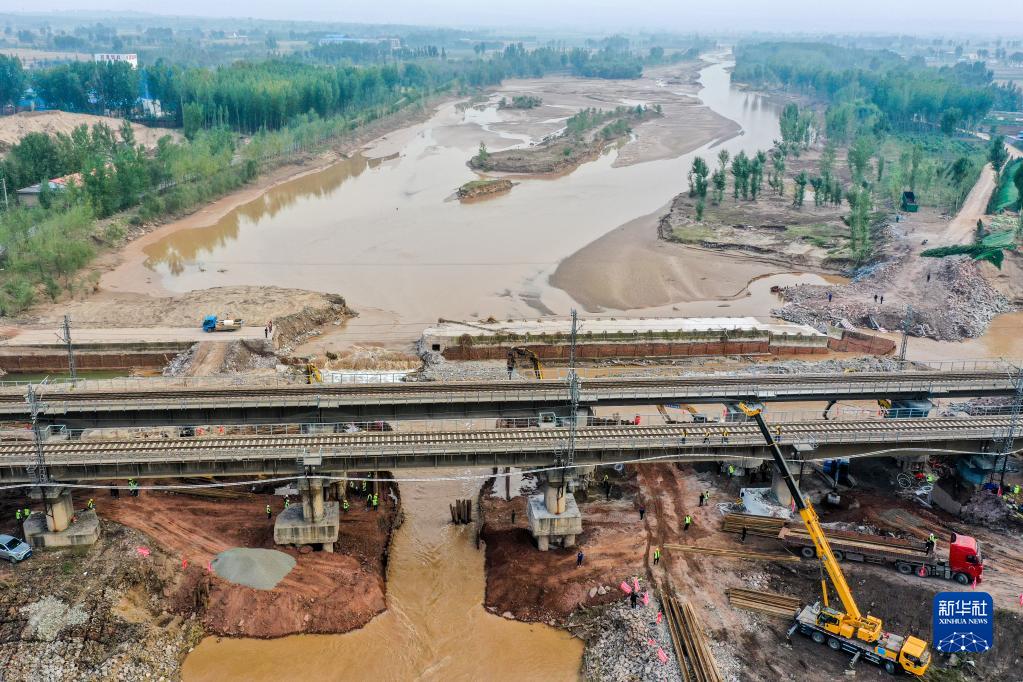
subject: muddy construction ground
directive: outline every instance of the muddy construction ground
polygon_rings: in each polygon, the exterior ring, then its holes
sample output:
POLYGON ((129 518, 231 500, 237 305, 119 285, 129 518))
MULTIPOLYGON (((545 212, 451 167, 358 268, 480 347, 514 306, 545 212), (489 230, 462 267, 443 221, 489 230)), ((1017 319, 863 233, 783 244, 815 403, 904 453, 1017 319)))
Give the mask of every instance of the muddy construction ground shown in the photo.
MULTIPOLYGON (((745 560, 665 550, 659 563, 653 564, 653 550, 667 543, 786 554, 779 540, 751 536, 742 544, 737 535, 721 532, 721 519, 748 480, 726 478, 708 463, 696 469, 669 464, 651 464, 627 468, 625 475, 601 468, 580 505, 585 525, 577 548, 538 552, 525 525, 525 497, 505 500, 500 480, 495 494, 484 494, 487 575, 486 608, 525 620, 555 621, 588 640, 603 661, 595 668, 588 648, 587 669, 598 679, 619 679, 602 671, 630 670, 630 658, 647 656, 645 639, 634 647, 609 646, 601 631, 611 626, 632 642, 636 625, 624 620, 616 605, 629 603, 618 584, 638 576, 643 590, 661 587, 694 604, 706 627, 717 666, 726 680, 763 682, 844 679, 848 659, 797 635, 789 642, 785 637, 790 621, 734 608, 728 604, 726 589, 739 588, 792 595, 810 604, 820 598, 820 567, 814 562, 783 563, 745 560), (611 501, 607 500, 599 481, 606 472, 612 483, 611 501), (711 503, 700 508, 699 493, 710 489, 711 503), (694 520, 686 532, 681 520, 689 513, 694 520), (583 566, 576 567, 576 549, 584 552, 583 566), (647 511, 641 522, 638 510, 642 504, 647 511)), ((945 538, 952 529, 973 534, 982 543, 988 570, 983 587, 993 595, 998 610, 996 648, 966 664, 939 653, 932 668, 937 680, 1007 680, 1015 674, 1019 654, 1017 644, 1023 630, 1017 595, 1023 575, 1023 552, 1019 551, 1020 529, 964 528, 962 522, 892 492, 895 464, 889 459, 863 466, 861 489, 843 492, 841 508, 821 511, 824 523, 839 522, 922 541, 932 531, 945 538)), ((931 633, 931 601, 936 592, 966 589, 951 581, 900 575, 893 568, 847 563, 842 565, 861 607, 883 618, 887 630, 911 632, 928 640, 931 633)), ((857 666, 856 679, 885 680, 891 676, 863 661, 857 666)), ((824 489, 806 478, 806 486, 816 497, 824 489)))
MULTIPOLYGON (((366 509, 361 495, 354 494, 350 511, 343 516, 335 553, 305 553, 273 544, 273 520, 266 517, 265 506, 270 503, 276 518, 284 499, 229 487, 198 496, 143 490, 139 497, 110 498, 104 490, 87 490, 75 495, 75 508, 83 508, 92 496, 103 524, 101 537, 96 546, 40 552, 21 564, 0 566, 0 659, 4 667, 3 680, 127 679, 178 679, 181 659, 207 634, 268 638, 300 633, 338 633, 360 628, 385 609, 386 565, 391 534, 402 514, 386 494, 377 513, 366 509), (277 549, 292 555, 297 565, 271 590, 254 589, 222 579, 207 568, 216 554, 234 547, 277 549)), ((19 532, 13 524, 15 506, 24 505, 25 499, 8 495, 0 501, 4 532, 19 532)))

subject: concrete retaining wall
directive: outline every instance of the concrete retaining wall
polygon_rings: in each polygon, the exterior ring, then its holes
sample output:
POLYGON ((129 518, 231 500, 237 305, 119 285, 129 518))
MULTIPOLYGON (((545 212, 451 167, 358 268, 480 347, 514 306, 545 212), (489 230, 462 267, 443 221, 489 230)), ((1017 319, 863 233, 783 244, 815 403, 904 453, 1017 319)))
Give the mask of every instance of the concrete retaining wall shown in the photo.
POLYGON ((860 332, 845 330, 832 329, 829 331, 828 348, 835 351, 861 353, 876 355, 885 355, 895 352, 896 344, 893 340, 860 332))
MULTIPOLYGON (((80 370, 120 370, 143 369, 160 369, 177 355, 177 351, 167 350, 165 351, 133 352, 84 352, 75 354, 76 367, 80 370)), ((0 353, 0 368, 7 372, 66 372, 68 368, 68 359, 65 352, 35 352, 25 353, 0 353)))
MULTIPOLYGON (((720 340, 712 342, 656 342, 616 343, 581 343, 577 345, 577 357, 585 359, 709 356, 736 355, 802 354, 816 354, 827 353, 828 347, 824 336, 818 340, 797 342, 780 339, 774 343, 770 339, 754 340, 720 340)), ((506 358, 511 345, 474 345, 469 344, 446 347, 442 352, 445 358, 451 360, 493 360, 506 358)), ((566 342, 555 344, 524 344, 517 346, 531 350, 542 360, 569 360, 570 348, 566 342)))

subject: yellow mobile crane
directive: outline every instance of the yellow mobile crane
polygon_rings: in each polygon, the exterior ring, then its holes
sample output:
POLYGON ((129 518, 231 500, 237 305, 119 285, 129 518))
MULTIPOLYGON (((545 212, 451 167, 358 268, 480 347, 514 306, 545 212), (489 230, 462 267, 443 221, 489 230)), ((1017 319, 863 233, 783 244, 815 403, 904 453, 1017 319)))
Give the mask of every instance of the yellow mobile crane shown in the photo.
POLYGON ((903 636, 884 632, 880 618, 861 612, 823 530, 812 504, 805 500, 793 479, 779 447, 773 438, 759 409, 753 409, 740 402, 740 410, 755 420, 771 452, 775 466, 783 477, 823 565, 845 611, 829 606, 827 584, 822 576, 823 605, 818 603, 801 608, 788 632, 789 636, 797 630, 820 644, 827 643, 830 648, 854 654, 850 666, 862 657, 894 674, 899 668, 913 675, 922 676, 928 668, 931 660, 927 642, 912 636, 903 636))

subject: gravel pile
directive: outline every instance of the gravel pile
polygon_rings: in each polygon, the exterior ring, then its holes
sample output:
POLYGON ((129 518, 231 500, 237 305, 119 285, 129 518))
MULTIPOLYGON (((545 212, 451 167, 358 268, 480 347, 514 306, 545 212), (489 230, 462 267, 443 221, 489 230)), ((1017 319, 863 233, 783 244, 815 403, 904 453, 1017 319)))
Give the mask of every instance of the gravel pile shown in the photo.
POLYGON ((961 518, 970 523, 982 525, 991 528, 1004 528, 1012 522, 1023 523, 1023 515, 1011 504, 1003 498, 985 490, 979 490, 973 494, 969 500, 961 509, 961 518))
MULTIPOLYGON (((437 361, 432 361, 427 361, 422 371, 417 374, 416 378, 421 381, 465 381, 488 380, 507 380, 508 376, 506 362, 489 360, 477 361, 447 361, 442 358, 437 361)), ((513 373, 513 379, 532 378, 531 372, 528 377, 522 376, 518 370, 513 373)))
POLYGON ((48 596, 19 610, 28 617, 27 627, 29 636, 38 640, 52 642, 60 631, 67 627, 83 624, 88 617, 85 611, 78 607, 71 607, 59 599, 48 596))
POLYGON ((945 341, 958 341, 983 335, 994 316, 1013 310, 1011 303, 988 283, 968 257, 950 257, 936 261, 931 271, 932 281, 927 285, 942 295, 920 300, 911 292, 892 291, 896 271, 905 266, 905 260, 897 259, 881 264, 844 286, 797 285, 781 290, 787 304, 771 311, 773 315, 791 322, 810 325, 822 331, 829 325, 839 325, 844 322, 863 328, 901 329, 904 324, 906 305, 913 305, 913 318, 909 331, 910 335, 945 341), (888 300, 883 306, 874 303, 873 295, 888 291, 888 300), (834 294, 833 302, 826 299, 829 292, 834 294))
POLYGON ((262 590, 272 590, 295 566, 295 559, 288 554, 275 550, 247 548, 233 548, 220 553, 212 560, 212 568, 218 576, 231 582, 262 590))
POLYGON ((175 377, 184 375, 190 366, 195 356, 198 344, 194 344, 187 349, 177 354, 162 371, 162 376, 175 377))
POLYGON ((583 658, 583 677, 587 680, 599 680, 611 682, 647 680, 682 681, 665 618, 657 625, 657 613, 661 605, 653 598, 648 606, 632 609, 625 601, 608 608, 599 618, 599 635, 588 641, 583 658), (668 656, 668 663, 662 663, 657 656, 658 647, 668 656))
POLYGON ((985 398, 977 398, 962 402, 951 402, 942 412, 942 416, 954 416, 958 414, 978 415, 1005 414, 1010 412, 1013 400, 1008 397, 987 397, 985 398))

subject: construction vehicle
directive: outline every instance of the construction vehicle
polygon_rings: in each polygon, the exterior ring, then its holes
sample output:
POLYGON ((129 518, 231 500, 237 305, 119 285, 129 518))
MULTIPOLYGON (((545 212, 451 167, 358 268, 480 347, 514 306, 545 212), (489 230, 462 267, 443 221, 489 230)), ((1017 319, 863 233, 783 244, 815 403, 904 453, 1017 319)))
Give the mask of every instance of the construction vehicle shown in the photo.
POLYGON ((217 332, 236 331, 241 329, 243 325, 243 320, 239 319, 223 319, 219 318, 215 315, 208 315, 203 319, 202 326, 203 332, 217 332))
POLYGON ((740 402, 742 411, 755 421, 771 453, 775 466, 783 478, 814 546, 814 550, 830 580, 844 611, 829 605, 827 581, 821 576, 822 601, 804 607, 797 613, 788 633, 789 638, 796 630, 820 644, 827 643, 831 649, 852 654, 851 667, 863 657, 893 674, 900 669, 917 676, 923 676, 932 661, 928 643, 914 636, 901 636, 885 631, 880 618, 861 612, 812 505, 804 499, 790 472, 783 456, 762 415, 762 410, 748 407, 740 402))
MULTIPOLYGON (((697 423, 706 423, 708 420, 706 416, 698 412, 693 406, 686 404, 672 404, 671 407, 684 410, 692 416, 692 422, 697 423)), ((682 422, 671 417, 668 413, 665 405, 657 405, 657 410, 663 418, 666 424, 677 424, 682 422)))
POLYGON ((323 383, 323 377, 321 372, 315 365, 310 362, 307 362, 304 369, 306 378, 306 384, 319 383, 323 383))
MULTIPOLYGON (((952 533, 946 551, 937 547, 931 548, 922 543, 861 533, 841 531, 831 531, 828 538, 836 561, 854 561, 892 566, 902 574, 951 579, 962 585, 981 583, 984 566, 977 541, 972 537, 952 533)), ((815 542, 803 528, 783 527, 777 537, 789 548, 797 551, 806 559, 817 557, 815 542)))
POLYGON ((512 368, 516 366, 518 359, 527 359, 530 363, 534 373, 537 379, 543 380, 543 367, 537 355, 532 351, 526 348, 520 347, 514 347, 508 350, 508 367, 510 372, 512 368))

